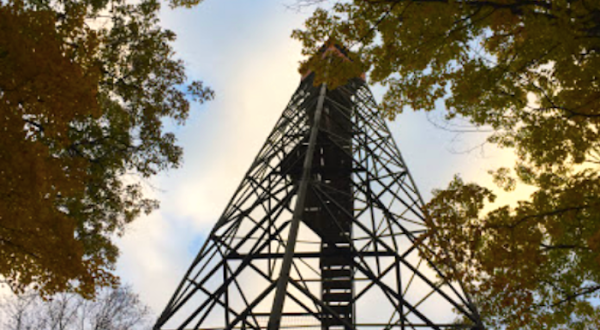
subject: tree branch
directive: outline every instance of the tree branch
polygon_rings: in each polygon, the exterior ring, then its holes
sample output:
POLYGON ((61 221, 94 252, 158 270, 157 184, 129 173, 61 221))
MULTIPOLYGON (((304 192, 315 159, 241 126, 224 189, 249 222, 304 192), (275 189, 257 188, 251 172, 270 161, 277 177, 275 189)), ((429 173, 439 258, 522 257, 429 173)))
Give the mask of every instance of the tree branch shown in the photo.
POLYGON ((568 302, 581 296, 587 295, 595 292, 600 290, 600 285, 595 285, 597 286, 588 287, 576 293, 568 295, 564 298, 552 304, 548 305, 539 305, 539 307, 555 307, 564 303, 568 302))
POLYGON ((588 208, 593 205, 582 205, 584 206, 565 207, 567 208, 556 209, 551 211, 528 215, 521 218, 514 222, 510 224, 496 225, 487 225, 484 227, 491 228, 503 228, 514 229, 524 223, 532 219, 541 219, 550 216, 554 216, 562 214, 567 212, 574 211, 580 211, 588 208))

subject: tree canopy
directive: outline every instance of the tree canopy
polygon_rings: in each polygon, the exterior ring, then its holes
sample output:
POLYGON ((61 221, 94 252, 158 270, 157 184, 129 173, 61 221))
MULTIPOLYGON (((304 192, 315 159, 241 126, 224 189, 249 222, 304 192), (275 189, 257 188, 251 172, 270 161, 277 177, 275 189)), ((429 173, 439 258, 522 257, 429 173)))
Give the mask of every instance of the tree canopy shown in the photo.
MULTIPOLYGON (((391 119, 406 109, 430 111, 445 104, 446 119, 464 118, 474 125, 493 128, 488 142, 514 149, 519 159, 512 167, 496 169, 493 176, 500 187, 510 191, 518 184, 527 184, 538 188, 528 199, 520 201, 515 207, 503 206, 483 213, 484 205, 495 198, 493 191, 473 183, 465 183, 459 176, 445 189, 437 191, 428 205, 437 259, 457 278, 468 284, 479 302, 482 314, 491 328, 521 329, 564 328, 583 329, 585 325, 598 325, 600 312, 592 300, 600 295, 600 198, 598 168, 600 161, 600 1, 566 0, 493 0, 489 1, 469 0, 356 0, 352 1, 307 1, 327 4, 329 9, 318 9, 293 36, 301 41, 306 55, 313 54, 326 39, 334 38, 354 51, 355 60, 337 67, 343 73, 359 69, 367 71, 370 81, 386 87, 381 110, 391 119)), ((317 71, 321 69, 307 62, 302 65, 317 71)))
MULTIPOLYGON (((182 153, 173 133, 165 131, 164 122, 168 119, 183 125, 188 115, 191 101, 203 102, 213 98, 213 92, 199 81, 188 81, 182 61, 177 60, 170 44, 175 38, 174 33, 161 27, 157 16, 161 4, 155 0, 145 0, 137 2, 85 0, 31 1, 11 0, 0 3, 0 185, 0 275, 13 290, 20 292, 33 284, 45 295, 71 289, 85 296, 93 296, 97 287, 118 282, 113 272, 118 250, 113 241, 141 212, 150 212, 158 206, 157 201, 144 197, 144 181, 161 171, 180 166, 182 153)), ((172 5, 195 5, 198 1, 176 1, 172 5)))

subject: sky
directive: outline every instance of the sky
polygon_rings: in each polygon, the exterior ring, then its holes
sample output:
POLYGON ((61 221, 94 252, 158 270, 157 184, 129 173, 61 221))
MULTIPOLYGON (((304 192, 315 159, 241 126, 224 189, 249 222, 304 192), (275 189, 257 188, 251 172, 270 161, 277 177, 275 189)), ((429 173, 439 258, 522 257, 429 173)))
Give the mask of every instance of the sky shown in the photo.
MULTIPOLYGON (((152 180, 150 194, 161 201, 161 208, 148 216, 143 216, 132 224, 118 243, 121 253, 117 269, 123 283, 128 283, 157 314, 161 312, 208 233, 220 215, 299 83, 298 62, 302 59, 300 43, 289 38, 293 29, 301 27, 310 10, 298 11, 287 8, 294 0, 270 0, 252 1, 230 0, 207 0, 194 8, 172 10, 164 6, 161 15, 162 25, 174 31, 179 36, 174 45, 178 57, 184 60, 190 78, 202 80, 216 91, 216 99, 203 105, 194 105, 186 126, 179 127, 166 123, 176 134, 185 151, 183 167, 163 173, 152 180)), ((510 151, 496 149, 488 145, 477 147, 486 139, 484 134, 457 134, 440 129, 433 123, 440 122, 441 110, 430 114, 406 112, 388 124, 421 193, 426 201, 430 198, 432 189, 445 187, 455 174, 459 173, 466 180, 492 185, 488 170, 503 164, 508 167, 514 156, 510 151)), ((371 86, 375 96, 379 101, 384 91, 380 86, 371 86)), ((501 194, 499 202, 511 201, 511 197, 501 194)))

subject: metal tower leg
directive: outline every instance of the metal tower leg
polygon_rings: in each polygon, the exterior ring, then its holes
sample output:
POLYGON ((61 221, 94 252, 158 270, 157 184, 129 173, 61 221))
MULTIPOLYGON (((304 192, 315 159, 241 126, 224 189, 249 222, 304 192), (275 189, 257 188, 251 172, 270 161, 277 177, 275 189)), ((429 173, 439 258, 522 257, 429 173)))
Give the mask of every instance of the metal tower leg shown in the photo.
POLYGON ((284 303, 294 251, 298 234, 299 224, 304 212, 306 198, 308 185, 311 180, 311 172, 317 138, 326 90, 326 86, 324 83, 321 87, 310 135, 308 148, 303 165, 303 170, 301 180, 299 186, 297 198, 292 219, 286 247, 279 278, 277 281, 277 286, 270 317, 268 325, 268 330, 278 330, 281 322, 281 315, 284 303))

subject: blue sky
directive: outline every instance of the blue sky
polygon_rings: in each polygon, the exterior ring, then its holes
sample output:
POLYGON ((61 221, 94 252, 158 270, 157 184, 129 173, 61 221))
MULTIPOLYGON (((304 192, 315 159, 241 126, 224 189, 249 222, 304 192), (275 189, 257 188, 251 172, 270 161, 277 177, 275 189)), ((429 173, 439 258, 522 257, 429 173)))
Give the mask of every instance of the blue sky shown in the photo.
MULTIPOLYGON (((179 39, 173 44, 179 57, 184 60, 191 78, 203 80, 215 90, 217 99, 202 106, 194 105, 187 125, 176 130, 179 141, 185 150, 183 168, 159 175, 151 182, 155 189, 149 192, 161 201, 161 209, 137 220, 119 242, 122 253, 117 269, 124 282, 132 284, 141 297, 156 313, 160 313, 208 232, 220 214, 299 83, 300 79, 297 69, 301 49, 299 43, 289 37, 293 29, 300 27, 310 11, 299 12, 288 9, 293 0, 272 0, 252 1, 230 0, 207 0, 195 8, 171 10, 165 5, 162 12, 162 24, 176 33, 179 39)), ((397 117, 389 126, 423 196, 427 200, 432 189, 445 187, 455 173, 459 173, 467 180, 476 180, 492 185, 487 170, 503 164, 510 167, 511 151, 500 151, 488 145, 465 154, 455 152, 472 148, 483 142, 484 136, 469 134, 458 135, 437 128, 428 120, 426 114, 407 112, 397 117)), ((371 86, 376 98, 380 100, 383 91, 379 86, 371 86)), ((441 113, 431 113, 429 119, 441 118, 441 113)), ((506 196, 501 196, 500 202, 511 200, 506 196)))

